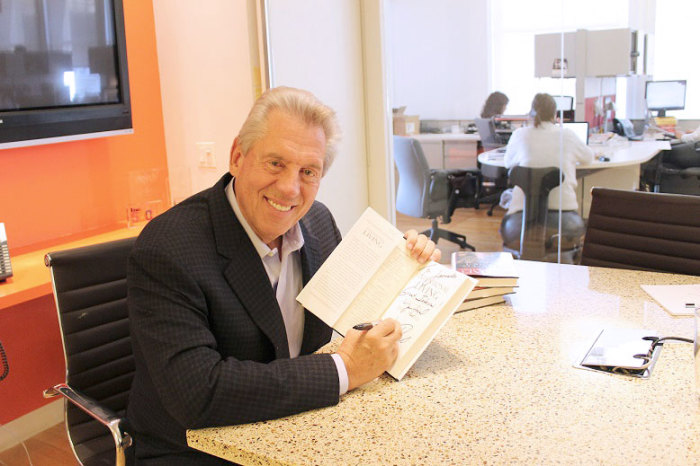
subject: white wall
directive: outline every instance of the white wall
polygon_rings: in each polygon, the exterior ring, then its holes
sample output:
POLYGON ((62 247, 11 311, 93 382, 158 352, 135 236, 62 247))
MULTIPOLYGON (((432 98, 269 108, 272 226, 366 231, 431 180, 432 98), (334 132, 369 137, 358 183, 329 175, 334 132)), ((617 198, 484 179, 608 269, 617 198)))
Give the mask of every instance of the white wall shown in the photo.
POLYGON ((269 0, 268 5, 268 19, 271 56, 272 87, 285 85, 307 89, 327 104, 336 110, 343 135, 336 160, 323 180, 317 199, 327 205, 333 213, 342 233, 346 233, 368 205, 367 156, 366 147, 360 2, 349 0, 269 0))
POLYGON ((153 0, 154 8, 166 144, 172 196, 176 202, 211 185, 228 169, 229 149, 253 102, 253 88, 251 72, 246 1, 208 0, 201 2, 186 0, 153 0), (213 142, 215 168, 199 168, 198 142, 213 142))
POLYGON ((490 58, 489 41, 488 0, 387 0, 388 45, 389 61, 391 69, 391 102, 393 107, 406 106, 406 114, 419 115, 421 119, 472 119, 479 113, 485 99, 489 93, 490 58))

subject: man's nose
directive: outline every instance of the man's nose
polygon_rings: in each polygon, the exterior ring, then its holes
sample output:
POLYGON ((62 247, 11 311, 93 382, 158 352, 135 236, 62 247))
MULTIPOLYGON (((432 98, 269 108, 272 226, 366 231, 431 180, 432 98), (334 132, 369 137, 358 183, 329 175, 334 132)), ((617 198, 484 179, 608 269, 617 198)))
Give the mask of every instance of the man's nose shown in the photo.
POLYGON ((290 198, 295 197, 300 191, 300 175, 297 169, 286 169, 280 176, 276 184, 281 193, 290 198))

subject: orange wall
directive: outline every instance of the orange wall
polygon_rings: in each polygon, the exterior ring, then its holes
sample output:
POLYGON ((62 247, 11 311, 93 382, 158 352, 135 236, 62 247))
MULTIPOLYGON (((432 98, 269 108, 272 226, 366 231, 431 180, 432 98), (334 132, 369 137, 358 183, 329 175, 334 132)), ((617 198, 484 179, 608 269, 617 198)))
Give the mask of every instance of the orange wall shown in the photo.
POLYGON ((125 0, 124 4, 132 111, 134 134, 96 139, 13 149, 0 150, 0 221, 5 223, 11 253, 23 252, 35 246, 60 242, 68 237, 86 236, 93 232, 124 226, 129 192, 127 180, 128 173, 135 170, 163 169, 161 195, 167 204, 169 197, 165 176, 167 168, 152 0, 125 0))
MULTIPOLYGON (((152 0, 124 0, 134 134, 130 135, 15 149, 0 150, 0 222, 5 222, 11 252, 21 252, 41 244, 59 243, 67 237, 88 236, 93 232, 123 226, 128 198, 127 174, 132 170, 159 169, 167 170, 152 0)), ((59 330, 53 298, 49 295, 21 304, 0 310, 0 338, 6 350, 11 372, 0 384, 0 425, 38 408, 50 401, 42 399, 42 390, 56 383, 64 381, 65 373, 59 330)), ((162 181, 164 201, 168 200, 167 185, 164 177, 162 181)))

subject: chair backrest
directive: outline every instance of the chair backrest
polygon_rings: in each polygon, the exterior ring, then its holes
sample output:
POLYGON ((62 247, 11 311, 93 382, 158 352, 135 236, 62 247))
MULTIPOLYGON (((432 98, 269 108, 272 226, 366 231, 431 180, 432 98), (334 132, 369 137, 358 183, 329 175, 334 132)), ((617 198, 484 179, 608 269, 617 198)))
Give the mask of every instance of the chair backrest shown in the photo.
POLYGON ((520 259, 540 259, 546 256, 546 240, 548 201, 550 191, 560 184, 560 169, 555 167, 536 168, 519 166, 515 166, 509 170, 509 178, 512 184, 520 187, 524 194, 520 247, 520 259))
POLYGON ((670 165, 675 168, 680 168, 682 169, 694 167, 700 167, 700 152, 696 148, 694 143, 679 143, 671 146, 671 149, 662 153, 662 163, 665 165, 670 165))
POLYGON ((415 217, 428 217, 445 212, 449 196, 449 186, 445 184, 443 197, 441 189, 439 195, 434 192, 431 196, 431 172, 419 141, 407 137, 394 136, 394 158, 399 174, 399 179, 396 202, 396 209, 401 213, 415 217))
POLYGON ((592 192, 592 200, 582 254, 582 265, 679 273, 680 274, 700 275, 700 197, 696 196, 628 191, 594 188, 592 192))
POLYGON ((475 118, 475 122, 482 146, 485 150, 489 150, 503 146, 496 132, 493 119, 489 118, 475 118))
MULTIPOLYGON (((79 248, 49 253, 45 257, 46 265, 50 267, 64 350, 66 366, 66 383, 122 416, 125 412, 134 371, 134 365, 128 320, 126 274, 128 257, 136 238, 130 238, 79 248)), ((111 435, 105 427, 71 403, 66 403, 66 425, 69 437, 76 455, 80 461, 109 452, 106 456, 114 459, 115 444, 111 435)))

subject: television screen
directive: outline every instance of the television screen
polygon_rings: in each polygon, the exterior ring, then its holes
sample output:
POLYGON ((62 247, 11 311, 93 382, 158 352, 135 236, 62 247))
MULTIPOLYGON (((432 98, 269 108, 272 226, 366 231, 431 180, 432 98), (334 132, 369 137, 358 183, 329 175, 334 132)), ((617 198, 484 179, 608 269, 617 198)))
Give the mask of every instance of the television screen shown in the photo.
POLYGON ((102 135, 106 132, 130 130, 131 118, 123 18, 122 0, 73 0, 55 1, 1 0, 0 5, 0 143, 3 147, 49 142, 56 138, 69 136, 102 135))
POLYGON ((676 80, 674 81, 648 81, 646 84, 646 90, 645 95, 648 109, 662 113, 665 113, 665 110, 683 110, 685 105, 686 85, 686 80, 676 80))

